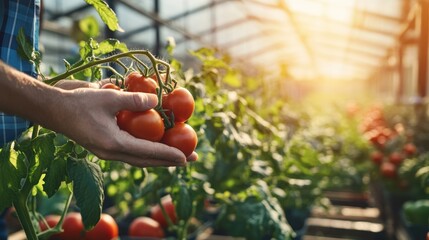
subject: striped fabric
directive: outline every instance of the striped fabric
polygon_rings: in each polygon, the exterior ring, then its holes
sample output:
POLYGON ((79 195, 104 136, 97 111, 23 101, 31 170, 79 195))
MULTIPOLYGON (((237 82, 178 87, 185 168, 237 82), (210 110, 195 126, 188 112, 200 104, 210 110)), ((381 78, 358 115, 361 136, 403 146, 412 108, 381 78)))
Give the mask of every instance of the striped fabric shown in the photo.
MULTIPOLYGON (((24 29, 26 36, 30 38, 37 51, 38 47, 40 0, 2 0, 0 3, 0 59, 9 65, 31 76, 36 77, 37 75, 34 66, 29 62, 21 59, 17 51, 18 47, 16 39, 18 33, 21 28, 24 29)), ((5 114, 0 112, 0 148, 8 142, 13 140, 20 136, 22 132, 29 128, 30 122, 24 119, 18 117, 5 114)))

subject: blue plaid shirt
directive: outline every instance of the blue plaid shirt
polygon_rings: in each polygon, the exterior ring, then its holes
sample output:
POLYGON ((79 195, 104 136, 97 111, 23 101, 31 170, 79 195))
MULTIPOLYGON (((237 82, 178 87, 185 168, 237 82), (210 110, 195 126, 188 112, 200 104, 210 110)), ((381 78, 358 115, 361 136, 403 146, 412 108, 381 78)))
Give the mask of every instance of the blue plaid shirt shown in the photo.
MULTIPOLYGON (((18 33, 21 28, 25 30, 25 35, 30 38, 36 50, 38 49, 39 22, 40 4, 40 0, 2 0, 0 3, 0 59, 9 65, 31 76, 36 77, 35 67, 29 62, 25 60, 22 60, 17 51, 18 47, 16 39, 18 33)), ((22 132, 29 128, 30 122, 24 119, 18 117, 5 114, 0 111, 0 148, 8 142, 13 140, 20 136, 22 132)))

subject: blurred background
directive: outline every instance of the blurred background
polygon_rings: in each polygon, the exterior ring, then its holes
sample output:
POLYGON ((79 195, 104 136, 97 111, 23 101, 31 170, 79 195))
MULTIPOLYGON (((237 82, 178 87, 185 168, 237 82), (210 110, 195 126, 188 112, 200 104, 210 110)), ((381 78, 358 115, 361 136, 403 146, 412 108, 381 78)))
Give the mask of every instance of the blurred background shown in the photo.
MULTIPOLYGON (((419 97, 425 97, 427 90, 427 40, 428 30, 426 12, 426 1, 408 0, 259 0, 179 0, 175 1, 161 0, 136 1, 132 0, 107 1, 118 15, 120 24, 125 32, 112 32, 102 29, 103 37, 114 37, 126 43, 130 47, 148 49, 163 58, 167 38, 172 37, 176 40, 175 56, 183 61, 189 66, 193 64, 187 53, 188 49, 197 49, 203 46, 213 47, 230 55, 233 64, 249 73, 261 72, 275 79, 281 77, 282 91, 289 91, 292 96, 299 97, 301 92, 296 89, 315 88, 333 94, 344 93, 350 95, 372 92, 385 101, 414 101, 419 97)), ((45 48, 45 62, 58 68, 62 67, 62 56, 78 50, 74 40, 73 27, 75 22, 92 14, 100 24, 100 28, 105 28, 93 8, 81 1, 44 0, 45 11, 42 35, 42 42, 45 48)))

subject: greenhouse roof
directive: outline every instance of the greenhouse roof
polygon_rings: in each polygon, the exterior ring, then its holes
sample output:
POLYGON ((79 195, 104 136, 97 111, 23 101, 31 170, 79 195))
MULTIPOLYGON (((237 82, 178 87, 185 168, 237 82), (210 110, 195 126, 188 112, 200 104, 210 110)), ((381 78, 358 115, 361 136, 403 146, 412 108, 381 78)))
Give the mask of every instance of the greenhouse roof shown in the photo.
MULTIPOLYGON (((118 15, 120 24, 125 31, 121 33, 115 33, 115 37, 135 47, 149 48, 160 54, 158 39, 162 44, 170 36, 175 38, 177 45, 176 53, 179 55, 203 46, 213 46, 230 55, 236 64, 252 68, 259 66, 271 73, 278 74, 285 69, 293 79, 369 79, 379 69, 395 65, 396 58, 392 53, 404 36, 406 31, 415 25, 414 16, 419 13, 417 5, 414 1, 396 0, 218 0, 157 0, 151 1, 120 0, 116 1, 108 1, 118 15)), ((54 24, 71 27, 70 20, 94 12, 82 1, 45 0, 46 16, 46 31, 65 31, 54 24)))

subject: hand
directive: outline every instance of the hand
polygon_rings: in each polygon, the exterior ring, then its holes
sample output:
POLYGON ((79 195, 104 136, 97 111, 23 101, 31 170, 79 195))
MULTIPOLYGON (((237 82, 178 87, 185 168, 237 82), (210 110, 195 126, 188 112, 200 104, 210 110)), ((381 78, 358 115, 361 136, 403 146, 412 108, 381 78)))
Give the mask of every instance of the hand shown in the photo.
POLYGON ((62 127, 57 130, 74 140, 102 159, 122 161, 138 167, 159 166, 182 166, 186 164, 186 161, 193 161, 197 160, 198 156, 195 152, 186 158, 180 150, 163 144, 135 138, 126 132, 119 129, 117 125, 115 117, 117 112, 124 109, 135 111, 144 111, 155 107, 157 103, 157 96, 152 94, 123 92, 112 90, 103 89, 105 90, 94 89, 99 87, 107 82, 106 80, 99 82, 101 84, 67 80, 58 82, 55 86, 60 88, 69 89, 66 93, 65 102, 61 105, 66 107, 59 116, 62 127))

